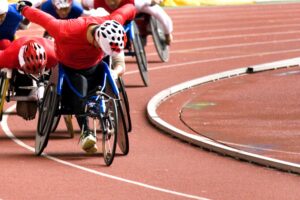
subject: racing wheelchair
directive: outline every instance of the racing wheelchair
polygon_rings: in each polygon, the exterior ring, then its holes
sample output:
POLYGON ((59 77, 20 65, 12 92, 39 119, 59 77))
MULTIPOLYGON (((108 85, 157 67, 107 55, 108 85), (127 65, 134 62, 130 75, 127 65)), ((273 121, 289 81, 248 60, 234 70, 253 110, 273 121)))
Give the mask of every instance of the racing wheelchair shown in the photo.
MULTIPOLYGON (((45 88, 48 82, 49 74, 43 74, 39 76, 35 76, 30 74, 24 74, 16 69, 2 69, 0 72, 0 96, 1 94, 0 103, 0 122, 3 116, 3 112, 4 102, 17 101, 30 102, 33 104, 30 106, 34 106, 38 107, 41 103, 44 93, 45 88), (31 91, 36 91, 36 94, 32 95, 29 95, 31 91)), ((70 135, 71 138, 74 137, 74 132, 70 117, 65 115, 64 119, 67 127, 67 131, 70 135)), ((57 116, 54 120, 53 126, 51 128, 51 132, 55 132, 59 122, 61 116, 57 116)), ((51 74, 51 71, 47 72, 51 74)), ((35 115, 35 111, 33 114, 35 115)))
MULTIPOLYGON (((117 143, 123 155, 127 155, 129 151, 129 144, 128 133, 131 129, 131 123, 127 95, 122 80, 119 78, 117 82, 113 78, 110 71, 110 67, 103 60, 99 67, 98 65, 97 69, 101 69, 101 74, 99 74, 99 80, 100 84, 95 88, 93 88, 87 92, 81 88, 75 87, 77 80, 81 81, 83 87, 87 86, 87 81, 83 76, 73 71, 72 72, 60 65, 56 74, 54 73, 47 85, 43 100, 39 109, 39 115, 36 135, 35 140, 35 154, 40 155, 47 146, 51 130, 56 116, 63 115, 75 115, 85 117, 87 117, 91 123, 92 128, 91 129, 97 136, 101 135, 102 145, 102 150, 105 164, 108 166, 112 164, 116 151, 117 143), (68 101, 71 94, 79 97, 80 101, 76 101, 75 105, 70 105, 68 101), (84 109, 75 109, 84 107, 84 109)), ((97 74, 100 70, 93 72, 97 74)))
POLYGON ((0 93, 1 97, 0 102, 0 120, 2 120, 3 114, 3 110, 4 102, 16 101, 29 102, 33 103, 31 105, 36 107, 42 97, 43 93, 43 88, 46 83, 46 74, 40 75, 41 76, 36 76, 29 74, 25 74, 21 71, 16 69, 9 69, 5 68, 0 70, 0 93))
POLYGON ((165 31, 164 30, 161 24, 156 18, 145 13, 140 13, 135 19, 135 21, 137 25, 139 30, 142 43, 145 46, 147 42, 147 36, 151 34, 154 42, 154 45, 157 51, 158 55, 162 62, 167 62, 169 59, 169 47, 166 43, 165 31))

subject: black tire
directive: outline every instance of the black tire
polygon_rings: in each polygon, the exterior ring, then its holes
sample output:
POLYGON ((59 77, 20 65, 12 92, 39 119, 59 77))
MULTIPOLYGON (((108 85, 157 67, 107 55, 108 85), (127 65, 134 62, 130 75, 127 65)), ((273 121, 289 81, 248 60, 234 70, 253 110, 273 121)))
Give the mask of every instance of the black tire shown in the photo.
POLYGON ((2 121, 3 113, 3 108, 6 97, 6 93, 8 86, 8 80, 6 74, 6 72, 0 72, 0 121, 2 121))
POLYGON ((118 78, 117 82, 117 86, 119 90, 119 97, 114 94, 112 89, 111 84, 107 84, 105 92, 110 96, 115 99, 119 99, 116 102, 118 113, 118 134, 117 141, 119 148, 124 155, 127 155, 129 152, 129 145, 128 132, 128 128, 127 124, 128 122, 131 130, 131 124, 129 112, 129 107, 127 95, 121 78, 118 78), (125 115, 125 111, 126 113, 128 109, 128 114, 129 118, 125 115), (117 98, 121 97, 120 98, 120 99, 117 98))
POLYGON ((118 145, 121 151, 124 155, 127 155, 129 152, 129 141, 128 134, 125 117, 123 111, 122 105, 120 101, 117 102, 118 110, 118 119, 119 117, 118 124, 118 135, 117 139, 118 145))
POLYGON ((40 105, 39 110, 39 116, 38 120, 37 129, 35 140, 35 154, 37 155, 41 155, 41 154, 46 147, 47 146, 50 133, 52 126, 53 128, 53 123, 56 111, 58 107, 58 97, 56 92, 56 88, 54 84, 49 84, 46 89, 42 104, 40 105))
POLYGON ((150 18, 150 25, 153 38, 156 49, 161 61, 166 62, 169 60, 169 47, 166 43, 165 33, 162 27, 162 26, 158 20, 152 16, 150 18))
POLYGON ((118 127, 118 117, 116 101, 113 99, 109 99, 105 102, 106 106, 106 112, 101 116, 100 121, 103 135, 102 140, 102 147, 104 160, 106 165, 109 166, 111 165, 114 159, 115 155, 117 141, 118 127))
POLYGON ((130 109, 128 97, 127 92, 126 93, 124 82, 122 78, 118 78, 118 88, 120 93, 119 93, 122 106, 122 108, 126 122, 127 131, 130 132, 132 131, 132 126, 130 113, 130 109))
POLYGON ((133 45, 136 59, 140 73, 142 79, 145 86, 149 86, 148 71, 148 65, 147 61, 146 54, 144 47, 141 40, 141 35, 140 37, 139 31, 135 22, 133 22, 133 28, 134 32, 133 45))

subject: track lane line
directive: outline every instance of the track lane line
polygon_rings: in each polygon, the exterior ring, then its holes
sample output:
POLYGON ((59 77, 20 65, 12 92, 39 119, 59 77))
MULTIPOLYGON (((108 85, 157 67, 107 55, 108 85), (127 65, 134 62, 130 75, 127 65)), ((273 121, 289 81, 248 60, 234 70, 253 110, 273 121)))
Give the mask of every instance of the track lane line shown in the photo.
MULTIPOLYGON (((260 56, 273 55, 285 53, 289 53, 300 52, 300 49, 295 49, 291 50, 275 51, 271 52, 257 53, 244 55, 236 56, 229 56, 203 60, 203 59, 188 62, 173 64, 156 67, 154 67, 148 68, 148 71, 152 71, 164 69, 168 69, 183 66, 197 64, 207 63, 214 62, 231 60, 236 59, 247 58, 255 56, 260 56)), ((139 73, 139 70, 134 70, 126 72, 125 71, 125 76, 137 73, 139 73)))
MULTIPOLYGON (((126 183, 134 185, 153 190, 157 191, 187 198, 191 199, 204 200, 210 200, 210 199, 203 197, 198 196, 179 192, 172 190, 167 189, 139 182, 112 175, 91 169, 75 164, 62 160, 52 156, 45 153, 42 153, 41 157, 42 156, 48 159, 64 165, 84 171, 90 173, 107 178, 126 183)), ((24 143, 24 142, 17 138, 15 136, 9 128, 7 123, 8 117, 10 115, 3 115, 3 118, 1 122, 1 126, 6 136, 12 140, 18 145, 34 153, 35 149, 35 148, 32 147, 24 143)), ((5 110, 6 113, 9 113, 16 109, 16 103, 5 110)))

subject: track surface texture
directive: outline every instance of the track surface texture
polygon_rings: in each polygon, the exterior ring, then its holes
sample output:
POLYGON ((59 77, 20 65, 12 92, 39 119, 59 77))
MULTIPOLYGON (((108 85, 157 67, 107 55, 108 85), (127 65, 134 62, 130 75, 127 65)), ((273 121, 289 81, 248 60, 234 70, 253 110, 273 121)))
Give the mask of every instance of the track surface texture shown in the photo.
MULTIPOLYGON (((118 153, 111 167, 104 166, 102 154, 86 155, 78 145, 79 134, 76 134, 74 139, 68 139, 65 126, 61 121, 57 133, 52 135, 43 157, 35 157, 33 151, 37 120, 25 121, 14 115, 5 115, 1 124, 0 141, 1 150, 0 155, 0 200, 23 199, 125 199, 161 199, 201 199, 242 200, 265 199, 280 200, 284 199, 295 200, 300 196, 300 175, 283 172, 230 158, 190 145, 159 130, 150 124, 146 116, 146 107, 149 100, 161 90, 188 80, 228 70, 290 58, 298 57, 300 52, 300 4, 279 4, 215 7, 205 7, 166 9, 174 21, 174 41, 171 46, 169 63, 160 63, 151 38, 149 36, 146 50, 149 63, 150 87, 143 87, 134 59, 128 58, 125 79, 130 102, 133 127, 130 137, 130 153, 126 157, 118 153)), ((218 82, 206 88, 215 87, 210 94, 220 106, 227 93, 218 93, 218 87, 224 87, 233 100, 236 96, 232 93, 236 87, 244 87, 245 93, 239 95, 246 99, 242 102, 250 107, 248 100, 259 101, 259 95, 255 92, 262 92, 263 88, 254 89, 256 83, 264 80, 258 74, 250 78, 241 77, 234 80, 218 82), (214 93, 222 96, 214 97, 214 93)), ((239 118, 235 121, 229 116, 227 126, 219 126, 221 139, 228 142, 226 133, 244 134, 243 140, 235 140, 231 142, 243 144, 247 143, 247 134, 251 135, 253 131, 241 130, 241 123, 248 123, 239 118)), ((267 120, 260 126, 252 127, 257 130, 273 132, 275 128, 280 128, 283 133, 278 133, 284 141, 284 134, 293 133, 295 138, 299 140, 298 130, 299 125, 295 120, 295 129, 291 133, 288 125, 280 126, 276 123, 273 127, 267 120)), ((237 111, 232 110, 224 103, 221 110, 243 116, 251 112, 241 106, 241 102, 235 101, 237 111)), ((28 31, 19 32, 18 35, 41 35, 42 29, 33 24, 28 31)), ((266 84, 271 90, 284 92, 284 86, 289 90, 284 84, 297 84, 289 81, 274 86, 266 79, 266 84)), ((219 118, 212 115, 204 119, 214 123, 226 124, 219 118)), ((165 109, 162 114, 178 118, 178 111, 165 109)), ((297 101, 297 85, 294 92, 287 91, 287 95, 292 95, 290 101, 297 101)), ((13 102, 5 105, 6 112, 14 112, 13 102)), ((254 138, 252 144, 262 142, 259 138, 254 138)), ((259 112, 265 108, 266 104, 262 103, 259 112)), ((266 115, 273 116, 273 111, 269 110, 266 115)), ((275 112, 285 112, 282 107, 275 112)), ((200 132, 207 126, 199 126, 200 132)), ((295 107, 298 111, 299 104, 295 102, 295 107)), ((250 110, 255 113, 255 106, 250 110)), ((286 118, 279 118, 282 123, 286 118)), ((184 119, 188 113, 183 112, 184 119)), ((180 124, 183 129, 188 127, 180 124)), ((299 157, 294 160, 299 163, 299 157)), ((181 104, 177 110, 183 108, 181 104)), ((207 133, 213 132, 205 129, 207 133)), ((276 72, 270 72, 269 76, 276 72)), ((187 101, 191 101, 192 96, 187 101)))

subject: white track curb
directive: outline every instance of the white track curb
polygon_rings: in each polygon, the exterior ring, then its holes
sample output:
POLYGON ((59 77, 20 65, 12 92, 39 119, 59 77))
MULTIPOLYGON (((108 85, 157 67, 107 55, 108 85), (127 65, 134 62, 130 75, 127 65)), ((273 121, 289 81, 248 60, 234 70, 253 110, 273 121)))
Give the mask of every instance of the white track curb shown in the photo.
POLYGON ((207 149, 217 152, 224 155, 228 155, 238 159, 244 160, 265 166, 274 168, 290 172, 296 173, 300 173, 300 165, 298 164, 281 160, 263 156, 236 149, 217 142, 208 138, 190 133, 177 129, 177 128, 161 119, 156 112, 156 110, 161 103, 171 96, 182 91, 190 88, 195 86, 225 78, 228 78, 254 72, 259 72, 263 71, 289 67, 295 66, 299 66, 300 62, 300 56, 299 58, 289 59, 275 62, 252 66, 246 68, 242 68, 234 70, 227 71, 220 73, 214 74, 189 81, 173 86, 162 91, 155 95, 148 103, 147 108, 147 112, 150 122, 160 129, 178 138, 193 144, 201 147, 207 149))

